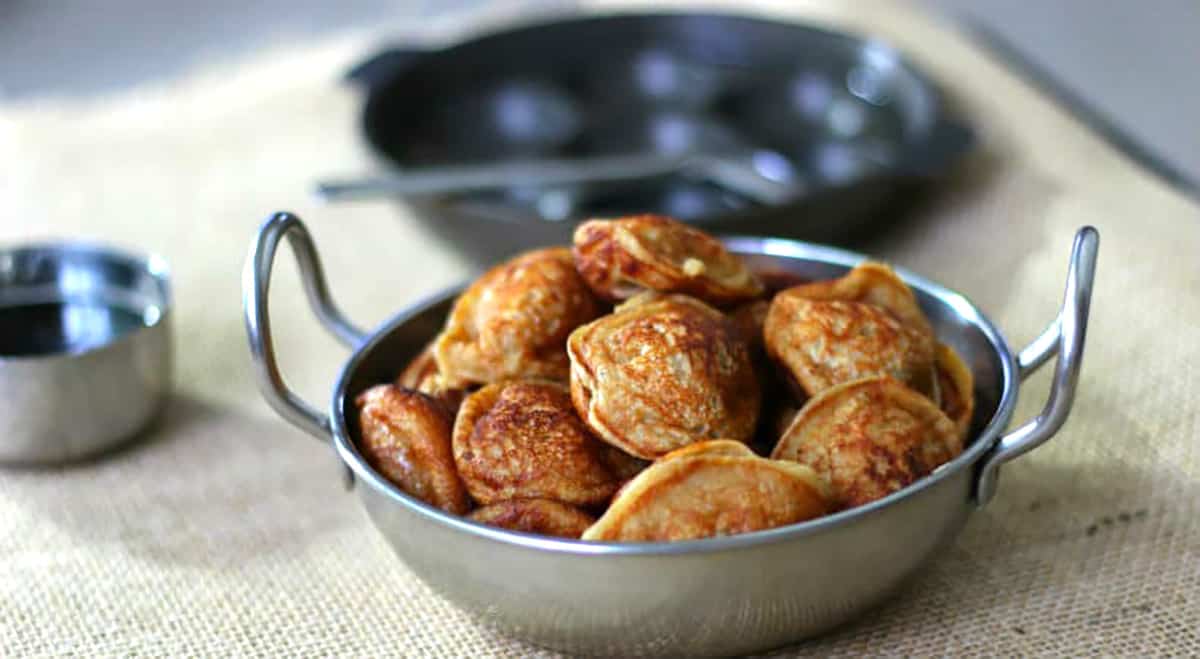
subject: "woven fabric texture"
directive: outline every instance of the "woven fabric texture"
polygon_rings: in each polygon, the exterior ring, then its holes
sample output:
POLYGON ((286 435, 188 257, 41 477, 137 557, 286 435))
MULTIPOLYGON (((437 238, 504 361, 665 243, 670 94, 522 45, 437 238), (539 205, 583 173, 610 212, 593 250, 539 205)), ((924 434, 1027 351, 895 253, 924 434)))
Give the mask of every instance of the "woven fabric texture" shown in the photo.
MULTIPOLYGON (((338 74, 382 35, 354 34, 304 47, 267 50, 247 60, 217 62, 188 76, 101 99, 51 99, 0 108, 0 242, 78 235, 162 253, 173 264, 176 287, 177 393, 161 421, 131 445, 100 460, 54 469, 0 471, 0 654, 531 656, 543 651, 484 629, 428 590, 392 554, 351 495, 343 494, 335 456, 273 415, 254 389, 240 318, 239 277, 249 238, 268 212, 288 207, 309 221, 337 298, 350 316, 369 326, 416 297, 466 276, 470 269, 396 206, 384 203, 316 207, 306 193, 318 175, 364 171, 371 165, 355 133, 358 97, 335 83, 338 74)), ((922 655, 1200 654, 1200 300, 1200 211, 1129 162, 956 34, 901 6, 882 3, 759 3, 766 14, 804 17, 874 34, 897 43, 934 74, 979 127, 986 146, 937 197, 863 248, 967 293, 1021 346, 1040 332, 1058 309, 1072 234, 1082 224, 1097 225, 1103 241, 1082 383, 1071 421, 1055 439, 1004 469, 997 499, 974 516, 959 540, 891 602, 847 628, 779 652, 806 656, 875 653, 922 655)), ((345 352, 317 327, 305 305, 290 257, 282 256, 272 299, 281 362, 289 382, 323 407, 345 352)), ((1048 388, 1044 372, 1024 386, 1017 419, 1037 413, 1048 388)))

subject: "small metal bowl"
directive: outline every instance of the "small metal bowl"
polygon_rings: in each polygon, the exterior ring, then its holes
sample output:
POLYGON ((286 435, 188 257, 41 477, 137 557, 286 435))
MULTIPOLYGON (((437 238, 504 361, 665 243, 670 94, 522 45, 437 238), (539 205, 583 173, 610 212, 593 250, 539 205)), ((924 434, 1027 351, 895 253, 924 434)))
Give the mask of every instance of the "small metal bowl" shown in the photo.
POLYGON ((43 465, 89 458, 136 435, 158 413, 168 392, 172 365, 169 272, 164 260, 156 256, 139 256, 102 246, 74 243, 52 243, 0 248, 0 464, 43 465))
MULTIPOLYGON (((877 501, 807 522, 734 536, 668 543, 614 543, 560 539, 493 528, 445 512, 409 496, 376 472, 359 453, 355 396, 369 386, 389 380, 436 335, 461 287, 411 305, 370 333, 357 330, 331 302, 310 236, 296 217, 282 212, 266 222, 252 246, 243 279, 246 326, 261 390, 267 401, 287 420, 336 448, 372 521, 407 566, 433 589, 484 623, 534 643, 577 653, 625 656, 648 654, 672 656, 722 655, 760 651, 819 634, 876 606, 953 541, 972 513, 987 504, 995 493, 1000 466, 1048 441, 1068 419, 1081 367, 1098 244, 1098 232, 1088 226, 1079 231, 1073 247, 1062 309, 1046 331, 1020 352, 1013 350, 992 322, 964 296, 899 268, 898 273, 911 286, 940 339, 960 353, 975 377, 976 414, 963 453, 915 483, 877 501), (286 236, 295 250, 310 300, 321 322, 353 350, 336 384, 326 413, 304 402, 285 386, 274 356, 266 301, 275 251, 286 236), (1056 356, 1052 386, 1043 412, 1008 432, 1022 380, 1056 356)), ((838 249, 776 238, 728 237, 724 244, 755 270, 818 279, 837 278, 867 257, 838 249)))

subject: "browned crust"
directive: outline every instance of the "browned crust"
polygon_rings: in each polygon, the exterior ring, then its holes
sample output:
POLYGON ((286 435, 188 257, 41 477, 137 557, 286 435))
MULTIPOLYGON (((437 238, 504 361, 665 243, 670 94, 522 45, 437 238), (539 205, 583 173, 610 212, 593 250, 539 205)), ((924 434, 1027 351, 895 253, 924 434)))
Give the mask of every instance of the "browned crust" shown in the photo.
POLYGON ((775 415, 771 429, 774 435, 773 447, 784 434, 794 421, 800 410, 800 406, 792 404, 785 404, 778 407, 775 411, 775 415))
POLYGON ((803 407, 772 452, 772 458, 797 462, 811 467, 832 485, 834 500, 841 507, 858 506, 883 497, 912 483, 958 455, 963 447, 954 423, 926 397, 888 377, 872 377, 843 384, 816 395, 803 407))
POLYGON ((472 497, 481 504, 490 504, 506 500, 544 498, 579 506, 594 506, 606 502, 620 485, 629 470, 615 463, 617 459, 588 429, 575 413, 566 387, 556 382, 523 380, 493 383, 468 396, 461 408, 453 429, 453 454, 459 473, 472 497))
POLYGON ((931 337, 935 335, 932 326, 920 308, 914 293, 887 264, 868 261, 858 265, 842 278, 805 284, 788 289, 791 294, 813 300, 837 300, 864 303, 883 308, 904 323, 931 337))
POLYGON ((770 306, 770 300, 756 300, 740 306, 731 311, 729 316, 753 352, 758 353, 764 350, 763 332, 770 306))
POLYGON ((756 457, 755 453, 748 447, 744 443, 730 440, 711 440, 693 444, 676 450, 659 459, 668 460, 706 455, 733 457, 756 457))
POLYGON ((357 399, 361 432, 360 448, 369 465, 406 493, 449 512, 462 515, 471 509, 465 487, 457 474, 451 449, 452 418, 442 404, 424 394, 390 385, 378 385, 363 392, 357 399))
POLYGON ((717 240, 708 234, 669 217, 646 214, 610 220, 591 220, 578 226, 574 235, 574 255, 578 271, 598 295, 612 301, 623 300, 645 290, 686 294, 717 306, 730 306, 763 295, 763 285, 738 257, 732 254, 717 240))
POLYGON ((759 458, 738 442, 714 441, 693 445, 667 455, 657 461, 621 490, 606 513, 582 535, 585 540, 610 541, 673 541, 738 534, 800 522, 826 514, 830 510, 827 485, 810 469, 801 465, 759 458))
POLYGON ((580 415, 600 438, 632 455, 650 460, 689 444, 707 439, 729 438, 744 442, 753 435, 759 412, 761 393, 746 344, 729 318, 696 299, 678 295, 666 295, 631 306, 623 305, 614 313, 575 330, 567 342, 571 365, 571 397, 580 415))
POLYGON ((933 336, 901 321, 882 307, 861 302, 837 300, 812 300, 796 287, 778 294, 772 301, 764 326, 764 339, 768 354, 786 368, 793 382, 803 393, 811 396, 838 384, 874 375, 889 375, 927 393, 931 393, 935 345, 933 336))
POLYGON ((631 455, 616 447, 601 441, 602 447, 602 457, 616 478, 622 485, 632 479, 651 464, 651 462, 631 455))
POLYGON ((937 350, 937 367, 940 396, 940 406, 943 411, 955 424, 961 441, 965 442, 970 429, 975 407, 974 386, 973 375, 969 368, 954 349, 944 344, 939 344, 937 350))
POLYGON ((437 365, 433 355, 432 343, 430 343, 415 357, 409 362, 397 377, 395 384, 400 387, 414 390, 418 390, 419 385, 428 378, 438 375, 437 365))
POLYGON ((536 250, 518 256, 489 270, 471 285, 456 301, 443 330, 434 343, 434 357, 446 387, 455 388, 521 377, 547 378, 567 382, 569 366, 564 349, 566 339, 572 330, 600 315, 602 308, 576 270, 569 248, 559 247, 536 250))
POLYGON ((466 390, 458 387, 450 387, 439 372, 433 352, 433 344, 431 341, 405 368, 397 378, 395 383, 399 387, 418 391, 434 398, 446 406, 452 417, 455 416, 466 394, 466 390))
POLYGON ((476 509, 469 516, 472 520, 489 525, 516 531, 576 539, 594 522, 595 518, 576 507, 553 500, 543 499, 520 499, 496 503, 476 509))

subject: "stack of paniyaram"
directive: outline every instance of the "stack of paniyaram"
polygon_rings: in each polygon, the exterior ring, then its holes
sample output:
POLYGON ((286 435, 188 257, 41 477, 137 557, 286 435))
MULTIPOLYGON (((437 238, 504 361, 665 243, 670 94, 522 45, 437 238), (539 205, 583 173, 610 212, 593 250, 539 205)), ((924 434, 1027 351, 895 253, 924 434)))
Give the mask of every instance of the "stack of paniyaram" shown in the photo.
POLYGON ((573 246, 527 252, 489 270, 459 296, 438 338, 391 383, 373 387, 360 394, 361 450, 377 471, 410 496, 479 522, 519 531, 597 541, 672 541, 743 533, 796 523, 879 499, 918 480, 960 453, 973 413, 972 374, 952 349, 940 343, 908 286, 885 264, 863 263, 838 280, 800 283, 775 291, 715 238, 670 218, 648 215, 581 223, 573 246))

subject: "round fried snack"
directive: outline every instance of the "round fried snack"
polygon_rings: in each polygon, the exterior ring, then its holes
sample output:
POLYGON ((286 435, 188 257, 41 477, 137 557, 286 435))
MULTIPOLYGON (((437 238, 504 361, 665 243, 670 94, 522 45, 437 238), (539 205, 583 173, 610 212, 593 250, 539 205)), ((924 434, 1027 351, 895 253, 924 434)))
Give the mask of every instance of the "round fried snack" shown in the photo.
POLYGON ((370 465, 406 493, 451 513, 464 514, 472 507, 466 490, 456 471, 451 449, 452 418, 442 404, 424 394, 390 385, 377 385, 363 392, 357 399, 361 432, 360 449, 370 465))
POLYGON ((564 247, 537 250, 523 254, 489 270, 471 285, 456 301, 443 330, 434 343, 434 356, 445 386, 454 388, 520 377, 536 377, 567 381, 569 368, 564 348, 567 336, 576 327, 597 317, 602 311, 600 304, 577 272, 569 249, 564 247))
POLYGON ((699 301, 682 295, 666 295, 622 308, 574 331, 567 342, 571 365, 571 394, 577 411, 600 438, 632 455, 652 460, 694 442, 718 438, 747 441, 754 431, 762 397, 746 344, 731 319, 699 301))
POLYGON ((932 335, 903 322, 882 307, 861 302, 834 300, 810 300, 797 287, 781 292, 773 299, 764 327, 764 338, 768 354, 785 367, 801 393, 812 396, 839 384, 875 375, 889 375, 925 393, 932 393, 935 341, 932 335))
POLYGON ((858 506, 883 497, 912 483, 958 455, 963 447, 954 423, 926 397, 887 377, 876 377, 851 382, 829 389, 813 398, 803 407, 772 453, 773 459, 794 461, 811 467, 831 483, 835 503, 842 508, 858 506))
POLYGON ((758 457, 751 449, 743 443, 730 440, 710 440, 696 443, 672 452, 662 457, 660 461, 671 459, 693 457, 705 455, 714 456, 739 457, 758 457))
POLYGON ((626 483, 651 464, 649 460, 644 460, 631 455, 616 447, 601 441, 602 448, 602 457, 613 473, 621 484, 626 483))
POLYGON ((781 375, 781 370, 767 355, 763 339, 763 329, 770 304, 770 300, 758 300, 738 306, 728 314, 740 331, 751 350, 752 363, 759 382, 762 399, 758 428, 751 443, 754 449, 765 455, 773 448, 780 435, 772 429, 777 425, 775 420, 781 408, 790 407, 793 412, 799 408, 785 375, 781 375))
POLYGON ((657 461, 621 490, 603 516, 583 534, 582 539, 601 541, 674 541, 739 534, 800 522, 818 517, 830 511, 828 485, 809 468, 797 464, 760 458, 739 442, 719 440, 699 443, 669 454, 657 461))
POLYGON ((936 365, 939 385, 941 410, 955 423, 961 441, 965 441, 970 429, 975 407, 973 374, 955 350, 944 344, 939 344, 937 350, 936 365))
POLYGON ((791 288, 792 293, 813 300, 836 300, 867 303, 885 309, 902 322, 930 336, 934 335, 933 328, 919 306, 914 293, 889 266, 876 262, 864 262, 854 268, 842 278, 805 284, 791 288))
POLYGON ((763 331, 770 306, 769 300, 756 300, 740 306, 731 311, 729 315, 754 353, 758 353, 764 349, 763 338, 763 331))
POLYGON ((612 220, 591 220, 578 226, 574 234, 574 256, 578 271, 599 296, 614 301, 626 299, 644 290, 687 294, 717 306, 730 306, 763 295, 763 285, 738 257, 732 254, 714 237, 669 217, 654 215, 638 215, 612 220))
POLYGON ((472 520, 493 526, 522 532, 577 539, 596 519, 576 507, 553 500, 543 499, 519 499, 495 503, 475 510, 468 516, 472 520))
POLYGON ((439 373, 433 353, 433 344, 431 343, 409 363, 397 378, 395 384, 402 388, 419 391, 437 400, 446 406, 452 417, 455 416, 466 394, 465 389, 447 386, 446 380, 439 373))
POLYGON ((618 457, 593 435, 575 413, 567 388, 557 382, 525 380, 493 383, 467 396, 453 426, 453 456, 460 475, 472 497, 484 505, 512 499, 545 498, 579 506, 593 506, 606 502, 621 484, 627 472, 613 466, 618 457))
POLYGON ((776 442, 782 437, 799 413, 800 408, 792 404, 784 404, 777 407, 774 411, 775 414, 772 420, 771 430, 773 431, 776 442))

